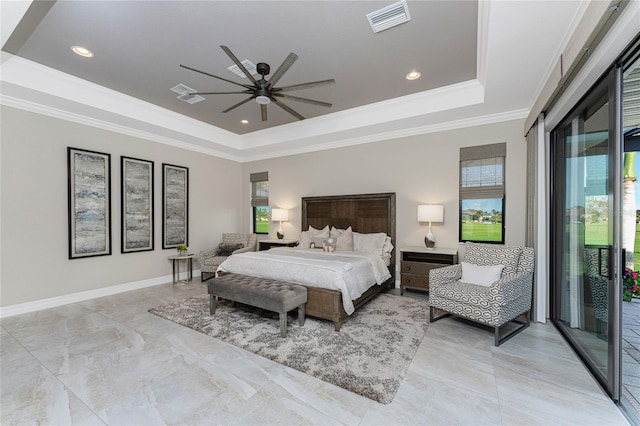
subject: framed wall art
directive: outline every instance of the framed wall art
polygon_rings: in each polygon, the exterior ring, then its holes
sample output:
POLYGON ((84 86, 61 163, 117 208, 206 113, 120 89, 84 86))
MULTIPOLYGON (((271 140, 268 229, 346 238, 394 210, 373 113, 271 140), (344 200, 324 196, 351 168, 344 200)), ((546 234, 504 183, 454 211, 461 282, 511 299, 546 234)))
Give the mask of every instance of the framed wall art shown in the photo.
POLYGON ((154 249, 154 162, 121 156, 121 225, 122 229, 121 248, 122 253, 149 251, 154 249))
POLYGON ((68 205, 69 239, 69 259, 107 255, 111 255, 111 177, 110 154, 90 151, 68 147, 68 205))
POLYGON ((177 245, 182 244, 188 245, 188 168, 163 163, 163 249, 175 248, 177 245))

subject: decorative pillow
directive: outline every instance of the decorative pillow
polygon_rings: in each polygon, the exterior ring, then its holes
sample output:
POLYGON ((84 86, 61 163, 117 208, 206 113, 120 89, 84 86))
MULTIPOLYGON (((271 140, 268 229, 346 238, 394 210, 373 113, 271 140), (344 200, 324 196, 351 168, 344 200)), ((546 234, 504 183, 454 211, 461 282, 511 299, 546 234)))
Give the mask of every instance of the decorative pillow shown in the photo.
POLYGON ((344 230, 338 229, 334 227, 331 228, 330 234, 331 238, 336 241, 336 251, 354 251, 354 245, 353 234, 351 226, 344 230))
POLYGON ((322 230, 318 230, 310 226, 309 227, 308 231, 301 232, 299 239, 299 247, 304 248, 309 248, 311 241, 311 237, 317 237, 322 239, 329 238, 330 234, 329 227, 327 224, 322 230))
POLYGON ((320 237, 312 236, 314 237, 310 237, 309 244, 306 248, 312 248, 321 249, 323 248, 323 244, 326 239, 325 237, 320 237))
POLYGON ((379 233, 363 234, 355 232, 353 233, 354 247, 354 251, 358 252, 362 252, 375 253, 381 255, 383 254, 383 247, 385 243, 387 234, 383 233, 379 233))
POLYGON ((500 279, 504 265, 494 265, 480 266, 465 262, 461 262, 462 270, 462 276, 460 280, 465 283, 478 285, 488 287, 493 283, 500 279))
POLYGON ((521 252, 521 247, 515 246, 508 246, 488 244, 480 244, 467 242, 465 245, 465 250, 464 261, 470 263, 481 266, 492 265, 503 265, 502 276, 516 273, 521 252))
POLYGON ((220 243, 216 250, 215 256, 230 256, 234 251, 244 247, 244 244, 240 243, 232 244, 220 243))

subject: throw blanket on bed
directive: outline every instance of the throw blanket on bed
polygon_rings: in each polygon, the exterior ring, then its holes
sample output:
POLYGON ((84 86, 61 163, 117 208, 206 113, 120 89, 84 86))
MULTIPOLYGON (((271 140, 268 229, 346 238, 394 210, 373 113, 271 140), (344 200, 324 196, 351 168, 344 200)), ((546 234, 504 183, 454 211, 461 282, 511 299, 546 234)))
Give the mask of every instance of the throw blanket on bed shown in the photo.
POLYGON ((273 248, 267 251, 242 253, 230 256, 218 267, 218 271, 247 275, 341 291, 345 312, 350 315, 354 312, 353 301, 363 294, 372 285, 384 283, 391 276, 388 269, 380 255, 360 252, 324 252, 318 249, 282 248, 273 248))

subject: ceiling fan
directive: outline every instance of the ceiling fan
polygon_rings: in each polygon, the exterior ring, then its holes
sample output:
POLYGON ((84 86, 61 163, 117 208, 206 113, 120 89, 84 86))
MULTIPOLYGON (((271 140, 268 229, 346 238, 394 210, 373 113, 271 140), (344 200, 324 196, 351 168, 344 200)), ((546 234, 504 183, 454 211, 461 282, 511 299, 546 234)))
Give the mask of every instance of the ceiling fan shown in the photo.
POLYGON ((267 104, 273 103, 300 120, 304 120, 303 116, 284 103, 284 99, 327 107, 332 107, 330 103, 294 96, 283 93, 291 91, 318 87, 335 83, 334 79, 323 80, 281 87, 274 86, 299 57, 294 53, 290 53, 280 66, 267 82, 265 76, 270 74, 270 66, 262 61, 256 65, 256 70, 262 76, 258 81, 252 75, 231 51, 227 46, 220 46, 224 51, 253 84, 243 84, 180 64, 180 67, 243 87, 245 90, 233 92, 193 92, 189 95, 245 94, 251 95, 250 97, 226 109, 222 113, 226 113, 254 99, 260 104, 262 121, 267 121, 267 104))

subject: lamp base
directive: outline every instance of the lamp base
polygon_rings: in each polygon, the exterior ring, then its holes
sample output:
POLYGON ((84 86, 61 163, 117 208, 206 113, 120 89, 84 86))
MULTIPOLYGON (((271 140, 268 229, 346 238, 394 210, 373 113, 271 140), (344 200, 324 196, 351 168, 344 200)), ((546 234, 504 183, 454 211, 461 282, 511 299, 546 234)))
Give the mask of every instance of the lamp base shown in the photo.
POLYGON ((278 229, 276 236, 277 234, 277 238, 279 239, 283 239, 284 238, 284 234, 279 230, 278 229))
POLYGON ((434 238, 433 234, 427 234, 427 235, 424 240, 426 248, 428 249, 432 249, 435 248, 435 243, 436 245, 435 236, 434 238))

